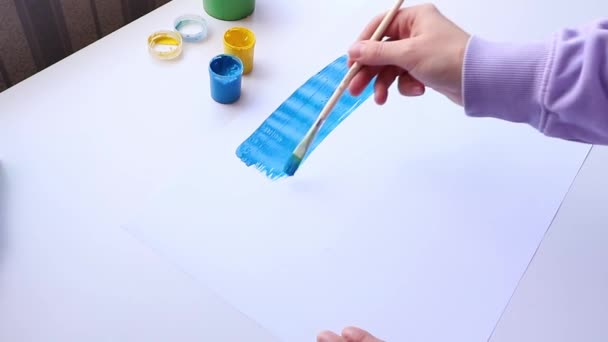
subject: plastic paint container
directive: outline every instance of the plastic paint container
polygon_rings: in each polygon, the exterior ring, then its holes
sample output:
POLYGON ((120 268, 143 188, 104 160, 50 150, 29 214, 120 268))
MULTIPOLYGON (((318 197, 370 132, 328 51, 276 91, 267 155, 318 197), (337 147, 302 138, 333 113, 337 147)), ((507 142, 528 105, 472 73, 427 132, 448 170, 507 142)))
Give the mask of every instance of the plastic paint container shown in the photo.
POLYGON ((211 96, 216 102, 224 104, 230 104, 235 102, 240 98, 242 81, 243 65, 239 58, 231 55, 222 54, 214 57, 210 62, 209 66, 210 78, 211 96))
POLYGON ((204 10, 211 16, 217 19, 228 21, 234 21, 246 18, 254 12, 255 8, 255 0, 203 0, 204 10))
POLYGON ((174 22, 174 27, 176 31, 180 33, 184 41, 189 42, 197 42, 202 40, 206 38, 208 33, 207 22, 200 16, 191 14, 188 14, 177 17, 174 22))
POLYGON ((182 37, 178 32, 164 30, 155 32, 148 37, 148 51, 154 56, 162 60, 168 60, 176 58, 182 53, 182 37))
POLYGON ((224 35, 224 53, 227 54, 237 56, 242 62, 244 66, 244 74, 248 74, 252 71, 254 63, 254 53, 256 41, 255 34, 249 29, 242 27, 233 27, 226 31, 224 35))

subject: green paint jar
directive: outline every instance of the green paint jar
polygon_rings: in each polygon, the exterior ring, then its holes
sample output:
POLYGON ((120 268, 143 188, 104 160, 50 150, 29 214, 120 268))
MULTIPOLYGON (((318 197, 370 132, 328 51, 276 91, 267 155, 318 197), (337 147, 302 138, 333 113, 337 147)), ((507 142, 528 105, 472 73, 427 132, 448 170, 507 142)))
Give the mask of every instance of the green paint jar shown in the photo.
POLYGON ((234 21, 246 18, 254 12, 255 6, 255 0, 203 0, 204 10, 211 16, 217 19, 228 21, 234 21))

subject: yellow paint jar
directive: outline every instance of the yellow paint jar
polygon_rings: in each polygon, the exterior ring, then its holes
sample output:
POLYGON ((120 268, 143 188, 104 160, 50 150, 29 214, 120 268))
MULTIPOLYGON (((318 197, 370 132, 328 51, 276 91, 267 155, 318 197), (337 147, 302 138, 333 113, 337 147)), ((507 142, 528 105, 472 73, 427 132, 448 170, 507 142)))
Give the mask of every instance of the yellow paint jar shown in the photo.
POLYGON ((254 33, 249 29, 242 27, 233 27, 226 31, 224 35, 224 50, 225 54, 233 55, 237 57, 242 61, 244 68, 243 73, 247 74, 252 71, 254 62, 254 51, 256 40, 254 33))

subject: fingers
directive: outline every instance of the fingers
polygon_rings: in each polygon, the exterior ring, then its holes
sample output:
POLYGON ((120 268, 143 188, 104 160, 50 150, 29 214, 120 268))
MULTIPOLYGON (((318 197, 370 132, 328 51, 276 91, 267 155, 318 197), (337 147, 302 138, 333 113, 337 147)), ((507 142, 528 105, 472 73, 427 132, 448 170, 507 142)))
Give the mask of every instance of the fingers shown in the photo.
POLYGON ((409 73, 404 73, 399 76, 398 87, 400 93, 404 96, 422 96, 425 92, 425 85, 411 76, 409 73))
POLYGON ((375 66, 384 65, 397 65, 409 71, 417 62, 416 50, 414 44, 418 43, 417 37, 424 31, 419 27, 427 27, 440 14, 434 5, 426 4, 401 9, 386 30, 384 36, 390 38, 391 42, 383 41, 369 41, 373 34, 384 18, 384 13, 375 17, 371 20, 360 34, 358 38, 349 51, 349 66, 354 62, 358 62, 365 65, 371 65, 375 66))
MULTIPOLYGON (((410 31, 408 26, 404 25, 404 20, 407 21, 406 15, 409 11, 406 9, 401 9, 387 28, 384 33, 384 36, 390 37, 396 39, 406 38, 409 37, 409 33, 410 31)), ((373 35, 375 31, 384 19, 386 12, 375 16, 366 26, 357 39, 358 41, 369 40, 373 35)))
POLYGON ((349 90, 353 96, 359 96, 377 74, 377 78, 374 85, 375 102, 380 105, 385 104, 388 99, 388 91, 398 77, 398 89, 401 95, 413 97, 423 95, 426 90, 425 85, 400 68, 392 66, 386 67, 364 67, 354 78, 349 86, 349 90))
POLYGON ((365 89, 374 77, 379 73, 382 68, 380 67, 363 67, 357 74, 350 83, 349 88, 350 93, 354 96, 359 96, 365 89))
POLYGON ((387 102, 388 96, 388 90, 397 78, 402 72, 401 68, 390 66, 382 69, 377 78, 375 84, 375 100, 377 104, 382 105, 387 102))
MULTIPOLYGON (((427 18, 431 16, 439 14, 439 11, 434 4, 423 4, 400 9, 391 23, 387 28, 384 35, 395 39, 400 39, 411 38, 413 29, 417 20, 423 18, 427 18)), ((357 39, 359 41, 369 40, 386 15, 386 11, 374 17, 365 27, 357 39)))
POLYGON ((363 65, 370 66, 382 66, 389 65, 398 66, 406 70, 408 70, 417 63, 416 58, 416 54, 413 45, 416 42, 412 39, 406 39, 397 41, 383 41, 379 42, 371 41, 361 41, 354 44, 348 51, 349 59, 354 62, 358 62, 363 65))
MULTIPOLYGON (((359 41, 364 40, 368 40, 370 39, 377 28, 381 23, 386 13, 381 13, 383 14, 378 15, 371 20, 366 26, 357 39, 359 41)), ((388 26, 385 35, 388 35, 389 30, 388 26)), ((394 19, 393 23, 397 21, 395 20, 394 19)), ((397 16, 395 16, 395 19, 397 19, 397 16)))
POLYGON ((345 342, 345 340, 340 336, 330 331, 324 331, 317 336, 317 342, 345 342))
POLYGON ((343 337, 345 342, 384 342, 372 335, 368 332, 359 328, 353 327, 349 327, 344 329, 342 333, 342 337, 343 337))

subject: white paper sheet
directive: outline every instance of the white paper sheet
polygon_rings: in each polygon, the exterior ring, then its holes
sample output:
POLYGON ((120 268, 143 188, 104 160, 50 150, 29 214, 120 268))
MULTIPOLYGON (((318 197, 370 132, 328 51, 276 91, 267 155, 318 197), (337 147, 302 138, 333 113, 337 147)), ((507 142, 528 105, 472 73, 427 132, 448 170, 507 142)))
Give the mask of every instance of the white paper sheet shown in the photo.
MULTIPOLYGON (((284 86, 298 86, 336 56, 331 49, 310 51, 312 65, 300 61, 309 74, 296 70, 297 75, 264 73, 261 80, 271 80, 277 90, 271 93, 267 82, 256 98, 248 97, 230 117, 230 125, 211 122, 187 149, 194 152, 191 165, 174 184, 143 204, 124 227, 283 340, 288 342, 311 341, 323 329, 339 330, 348 325, 358 325, 389 341, 485 341, 494 327, 590 147, 547 138, 528 127, 486 119, 467 118, 458 107, 433 92, 420 99, 393 98, 382 110, 369 100, 328 137, 300 169, 296 177, 276 183, 269 182, 255 170, 246 168, 234 155, 235 149, 261 122, 260 108, 270 114, 294 89, 285 92, 284 86)), ((346 5, 338 1, 316 18, 326 28, 325 20, 343 20, 353 31, 372 14, 355 6, 348 18, 337 19, 326 12, 346 5)), ((269 48, 298 31, 297 22, 273 36, 269 33, 272 26, 257 25, 269 48)), ((287 69, 292 60, 277 60, 277 69, 287 69)), ((268 62, 268 50, 260 53, 260 60, 268 62)), ((297 58, 294 51, 284 52, 297 58)))
POLYGON ((481 341, 487 338, 522 275, 587 152, 589 147, 545 138, 530 129, 488 120, 475 120, 454 115, 451 105, 432 95, 428 99, 391 104, 386 112, 378 112, 374 104, 368 103, 334 132, 305 164, 295 178, 272 184, 254 169, 246 169, 234 155, 230 143, 204 155, 176 184, 143 207, 126 228, 285 341, 311 341, 319 330, 355 324, 371 330, 386 339, 397 341, 481 341), (403 113, 389 111, 402 104, 403 113))

